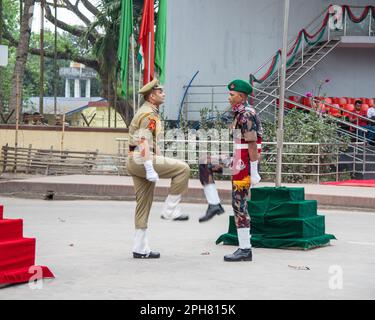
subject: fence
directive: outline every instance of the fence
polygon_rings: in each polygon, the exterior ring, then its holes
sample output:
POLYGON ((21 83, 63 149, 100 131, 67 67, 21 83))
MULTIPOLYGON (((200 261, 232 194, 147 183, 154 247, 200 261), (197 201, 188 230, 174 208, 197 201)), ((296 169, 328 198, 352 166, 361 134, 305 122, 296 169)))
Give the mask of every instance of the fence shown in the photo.
MULTIPOLYGON (((318 184, 323 180, 333 180, 338 181, 345 175, 352 175, 365 170, 366 162, 366 154, 358 155, 358 147, 363 146, 362 142, 346 144, 332 143, 306 143, 284 142, 283 157, 282 175, 286 181, 316 182, 318 184)), ((233 155, 233 141, 204 140, 166 139, 160 141, 160 148, 162 153, 166 156, 179 159, 188 163, 193 173, 193 176, 197 174, 199 161, 202 155, 209 153, 212 155, 233 155)), ((260 172, 265 179, 268 175, 271 179, 276 173, 276 142, 262 142, 262 157, 260 167, 260 172)), ((119 154, 124 156, 128 153, 127 139, 117 138, 119 154)), ((229 180, 230 171, 226 171, 229 180)))
POLYGON ((72 151, 66 150, 62 151, 51 149, 33 149, 31 144, 28 148, 17 148, 6 145, 1 148, 2 155, 0 161, 2 168, 2 173, 8 172, 17 173, 55 175, 80 174, 101 174, 126 175, 126 156, 107 154, 99 154, 98 151, 72 151))

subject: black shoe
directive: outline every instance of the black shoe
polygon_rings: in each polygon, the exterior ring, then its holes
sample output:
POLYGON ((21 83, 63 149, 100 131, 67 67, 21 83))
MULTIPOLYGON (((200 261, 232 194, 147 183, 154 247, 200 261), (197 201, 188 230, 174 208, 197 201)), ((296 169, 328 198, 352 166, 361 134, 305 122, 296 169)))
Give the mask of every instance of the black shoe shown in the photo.
POLYGON ((140 259, 155 259, 160 258, 160 253, 156 252, 152 252, 152 251, 148 254, 142 254, 134 252, 133 253, 133 258, 140 259))
POLYGON ((161 217, 162 219, 176 221, 185 221, 189 220, 189 216, 185 214, 181 214, 180 216, 172 219, 165 218, 162 214, 161 217))
POLYGON ((224 261, 236 262, 239 261, 252 261, 252 253, 251 249, 244 249, 238 248, 233 254, 225 255, 224 257, 224 261))
POLYGON ((216 215, 219 215, 225 212, 225 211, 221 205, 222 204, 213 205, 209 204, 209 205, 206 212, 205 216, 201 217, 199 220, 199 222, 203 222, 207 221, 211 219, 216 215))

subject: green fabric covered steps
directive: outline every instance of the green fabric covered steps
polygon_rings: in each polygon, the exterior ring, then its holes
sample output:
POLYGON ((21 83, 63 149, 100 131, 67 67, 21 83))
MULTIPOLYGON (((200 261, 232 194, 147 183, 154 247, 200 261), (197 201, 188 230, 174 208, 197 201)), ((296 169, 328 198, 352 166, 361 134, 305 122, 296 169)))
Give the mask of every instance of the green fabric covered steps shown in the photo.
MULTIPOLYGON (((309 249, 329 244, 330 239, 335 239, 334 235, 325 234, 325 216, 317 214, 317 201, 313 200, 304 200, 304 188, 289 188, 283 187, 277 188, 268 187, 264 188, 255 188, 251 190, 251 199, 248 203, 248 209, 251 219, 251 242, 253 247, 282 248, 294 248, 309 249)), ((215 243, 222 243, 225 245, 238 245, 237 232, 234 219, 234 216, 230 216, 228 232, 220 236, 215 243)))
POLYGON ((269 220, 265 220, 264 224, 253 222, 251 225, 251 234, 255 235, 258 234, 266 238, 307 238, 319 236, 325 233, 325 223, 324 216, 318 216, 304 218, 282 218, 269 220))
POLYGON ((302 249, 306 250, 328 245, 332 239, 336 239, 334 235, 329 234, 325 234, 320 236, 308 238, 297 238, 281 239, 273 238, 273 239, 258 237, 260 236, 252 236, 251 241, 253 247, 276 248, 291 248, 302 249))
POLYGON ((248 201, 248 211, 253 215, 265 216, 271 219, 274 218, 284 218, 288 217, 293 218, 300 218, 311 217, 315 215, 317 211, 317 200, 304 200, 302 201, 273 202, 265 201, 248 201))
POLYGON ((251 201, 267 201, 276 202, 297 201, 301 201, 305 200, 304 193, 304 188, 298 188, 276 187, 265 187, 261 188, 255 188, 251 189, 251 201))

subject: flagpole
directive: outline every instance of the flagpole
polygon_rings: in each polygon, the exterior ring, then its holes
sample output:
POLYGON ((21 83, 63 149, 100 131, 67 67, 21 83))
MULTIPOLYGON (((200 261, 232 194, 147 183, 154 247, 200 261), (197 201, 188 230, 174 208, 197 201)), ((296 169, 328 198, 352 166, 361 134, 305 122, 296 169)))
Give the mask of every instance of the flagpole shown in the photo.
POLYGON ((276 179, 276 187, 280 187, 282 180, 282 154, 283 150, 284 130, 283 122, 284 120, 284 113, 285 91, 286 70, 287 58, 287 41, 288 35, 289 13, 289 0, 285 0, 284 9, 284 28, 283 37, 282 60, 281 69, 280 90, 279 94, 280 94, 279 112, 278 119, 277 142, 277 156, 276 179))
POLYGON ((132 57, 132 76, 133 94, 133 107, 135 111, 136 109, 136 99, 135 90, 136 92, 135 83, 135 61, 134 54, 135 56, 134 39, 134 34, 132 33, 131 41, 132 47, 131 53, 132 57))
MULTIPOLYGON (((142 75, 142 63, 140 63, 139 66, 139 72, 138 87, 138 91, 139 93, 140 87, 141 89, 142 75)), ((140 106, 141 95, 138 93, 138 98, 137 109, 138 110, 140 106)))
POLYGON ((149 51, 148 54, 148 82, 152 81, 151 80, 151 32, 149 32, 148 51, 149 51))

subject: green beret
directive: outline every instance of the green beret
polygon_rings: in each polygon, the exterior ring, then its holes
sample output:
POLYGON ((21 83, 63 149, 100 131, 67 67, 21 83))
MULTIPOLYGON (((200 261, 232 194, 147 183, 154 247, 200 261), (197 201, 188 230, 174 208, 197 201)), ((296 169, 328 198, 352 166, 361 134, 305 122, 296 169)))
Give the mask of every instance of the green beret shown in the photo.
POLYGON ((234 80, 228 84, 228 89, 231 91, 235 91, 244 93, 248 95, 252 94, 253 90, 250 84, 246 81, 237 79, 238 80, 234 80))

